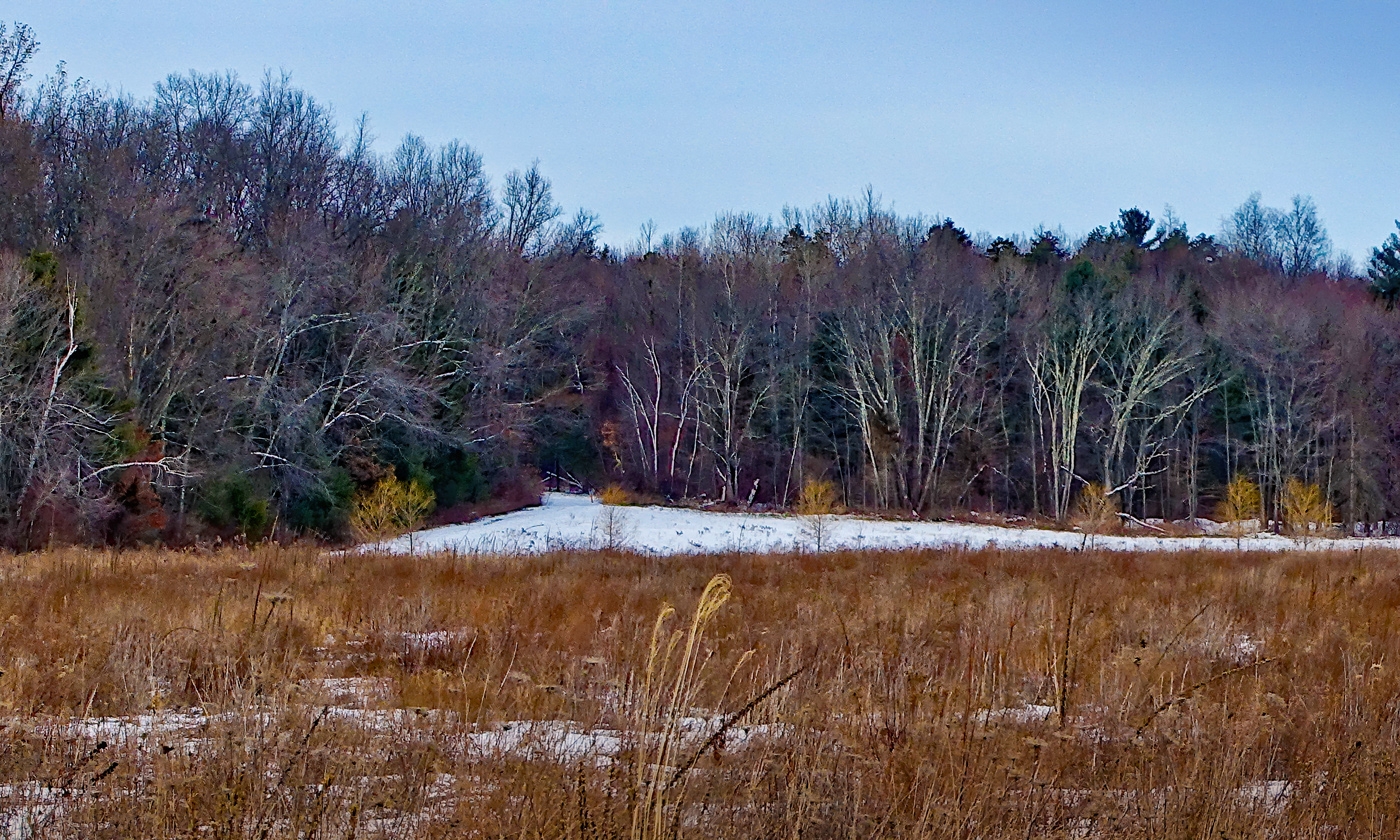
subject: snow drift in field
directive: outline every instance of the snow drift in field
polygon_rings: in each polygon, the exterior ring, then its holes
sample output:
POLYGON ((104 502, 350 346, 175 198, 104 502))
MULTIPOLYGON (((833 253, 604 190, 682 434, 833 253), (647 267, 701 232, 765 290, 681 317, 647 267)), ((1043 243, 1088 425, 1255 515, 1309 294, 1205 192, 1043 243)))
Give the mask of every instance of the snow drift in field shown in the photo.
MULTIPOLYGON (((785 514, 722 513, 659 506, 610 508, 584 496, 546 493, 543 505, 469 523, 421 531, 365 548, 398 553, 447 552, 505 554, 602 547, 610 543, 636 551, 661 555, 719 552, 760 552, 809 550, 814 546, 802 517, 785 514), (608 525, 603 521, 608 514, 616 518, 608 525)), ((824 549, 893 549, 930 547, 1003 548, 1097 548, 1129 551, 1210 549, 1235 550, 1235 538, 1214 537, 1087 536, 1078 532, 1015 528, 948 522, 886 521, 839 515, 830 519, 824 549)), ((1364 546, 1400 547, 1400 539, 1314 539, 1307 542, 1267 534, 1245 537, 1238 546, 1245 550, 1326 549, 1356 550, 1364 546)))

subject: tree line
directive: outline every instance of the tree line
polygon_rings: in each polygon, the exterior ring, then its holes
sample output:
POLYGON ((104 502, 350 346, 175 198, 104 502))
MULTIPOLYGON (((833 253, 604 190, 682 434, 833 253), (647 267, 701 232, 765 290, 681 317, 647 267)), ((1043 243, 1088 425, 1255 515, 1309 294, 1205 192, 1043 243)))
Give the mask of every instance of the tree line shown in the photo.
POLYGON ((1089 483, 1106 489, 1126 513, 1141 518, 1210 516, 1232 478, 1247 476, 1262 489, 1262 516, 1276 518, 1289 479, 1319 486, 1342 522, 1378 523, 1400 508, 1400 428, 1391 409, 1400 378, 1395 300, 1400 294, 1400 236, 1377 247, 1364 276, 1333 253, 1314 204, 1302 196, 1280 210, 1247 199, 1215 236, 1193 235, 1169 211, 1160 222, 1135 207, 1077 242, 1043 229, 1030 237, 972 238, 950 220, 895 215, 871 193, 769 218, 740 213, 660 236, 650 226, 623 252, 600 246, 595 215, 562 213, 538 164, 492 184, 476 151, 458 142, 436 147, 410 135, 388 156, 377 155, 364 119, 342 135, 327 108, 279 74, 250 85, 231 74, 174 74, 142 100, 98 90, 59 71, 31 85, 32 31, 0 27, 0 525, 5 543, 187 541, 203 535, 346 537, 353 501, 390 477, 430 492, 439 522, 532 497, 541 481, 582 488, 616 483, 657 498, 790 506, 809 479, 831 480, 845 506, 929 517, 967 509, 1064 519, 1089 483))

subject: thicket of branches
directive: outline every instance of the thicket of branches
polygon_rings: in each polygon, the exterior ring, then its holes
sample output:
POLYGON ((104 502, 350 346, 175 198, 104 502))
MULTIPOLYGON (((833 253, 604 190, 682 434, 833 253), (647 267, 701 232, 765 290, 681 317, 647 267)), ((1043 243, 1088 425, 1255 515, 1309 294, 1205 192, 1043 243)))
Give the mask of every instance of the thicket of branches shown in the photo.
POLYGON ((432 490, 441 520, 501 497, 527 498, 540 478, 583 485, 619 482, 655 496, 791 505, 808 478, 832 480, 845 506, 933 514, 968 508, 1064 518, 1087 482, 1104 485, 1128 515, 1171 518, 1209 514, 1239 474, 1261 486, 1265 518, 1276 517, 1289 478, 1320 486, 1342 520, 1377 522, 1400 508, 1400 426, 1390 408, 1400 380, 1395 289, 1400 287, 1400 239, 1378 248, 1365 281, 1333 257, 1311 201, 1272 211, 1252 196, 1213 239, 1132 209, 1077 244, 1045 231, 1025 240, 974 241, 950 221, 895 216, 872 196, 786 212, 780 222, 744 214, 659 237, 651 229, 625 254, 598 247, 599 220, 585 212, 563 216, 537 166, 491 185, 478 154, 458 142, 435 148, 410 135, 387 158, 375 154, 364 120, 343 136, 324 106, 277 74, 250 85, 231 75, 172 75, 144 100, 112 95, 56 74, 30 85, 34 35, 22 24, 0 32, 0 513, 6 542, 186 540, 200 533, 256 539, 273 533, 345 538, 351 499, 391 474, 432 490))

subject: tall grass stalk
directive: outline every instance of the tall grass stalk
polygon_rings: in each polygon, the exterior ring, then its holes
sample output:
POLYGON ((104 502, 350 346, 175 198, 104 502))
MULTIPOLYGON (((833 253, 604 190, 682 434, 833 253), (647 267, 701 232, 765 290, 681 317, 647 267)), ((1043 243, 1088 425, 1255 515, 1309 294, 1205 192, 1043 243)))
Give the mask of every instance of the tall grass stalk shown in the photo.
POLYGON ((706 628, 730 597, 732 586, 730 576, 719 574, 711 578, 700 595, 687 630, 667 631, 667 625, 676 612, 670 605, 662 606, 653 628, 633 732, 636 739, 636 790, 639 798, 633 816, 631 836, 636 840, 660 840, 669 836, 667 818, 674 804, 683 799, 685 790, 683 773, 678 785, 667 782, 682 747, 683 723, 694 707, 708 658, 703 652, 702 641, 706 628))

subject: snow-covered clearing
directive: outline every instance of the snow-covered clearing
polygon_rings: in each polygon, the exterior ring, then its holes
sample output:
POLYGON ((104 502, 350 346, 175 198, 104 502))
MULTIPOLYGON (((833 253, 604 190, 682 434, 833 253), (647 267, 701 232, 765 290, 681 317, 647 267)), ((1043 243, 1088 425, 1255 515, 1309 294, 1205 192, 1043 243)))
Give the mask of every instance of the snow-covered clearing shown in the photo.
MULTIPOLYGON (((529 554, 564 549, 596 548, 611 545, 656 555, 720 552, 770 552, 812 549, 811 527, 803 518, 789 514, 723 513, 673 507, 611 507, 584 496, 546 493, 543 505, 469 523, 416 532, 365 548, 401 553, 529 554)), ((1062 548, 1071 550, 1093 548, 1121 551, 1195 550, 1358 550, 1364 547, 1400 548, 1400 538, 1301 540, 1268 534, 1251 535, 1237 541, 1234 537, 1096 536, 1072 531, 1006 527, 973 523, 875 520, 851 516, 832 516, 824 525, 823 549, 990 548, 1062 548)))

